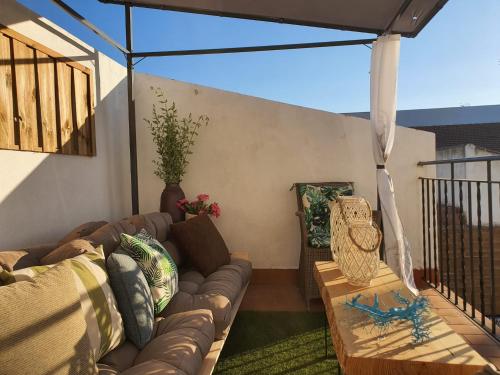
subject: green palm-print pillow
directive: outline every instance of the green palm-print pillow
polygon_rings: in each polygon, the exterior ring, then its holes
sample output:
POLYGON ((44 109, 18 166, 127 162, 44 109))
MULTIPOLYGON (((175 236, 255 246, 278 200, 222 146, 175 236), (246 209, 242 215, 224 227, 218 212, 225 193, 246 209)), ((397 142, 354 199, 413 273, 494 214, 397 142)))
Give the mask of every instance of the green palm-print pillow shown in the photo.
POLYGON ((343 186, 331 186, 327 185, 321 186, 305 185, 299 185, 299 192, 302 198, 304 209, 306 227, 308 235, 308 241, 310 246, 317 248, 321 248, 330 247, 330 205, 339 195, 352 195, 353 189, 351 185, 347 184, 343 186))
POLYGON ((152 294, 155 314, 159 314, 167 305, 178 290, 178 272, 175 263, 164 247, 153 237, 143 229, 136 236, 132 236, 122 233, 121 236, 121 247, 135 260, 142 271, 150 288, 152 294))

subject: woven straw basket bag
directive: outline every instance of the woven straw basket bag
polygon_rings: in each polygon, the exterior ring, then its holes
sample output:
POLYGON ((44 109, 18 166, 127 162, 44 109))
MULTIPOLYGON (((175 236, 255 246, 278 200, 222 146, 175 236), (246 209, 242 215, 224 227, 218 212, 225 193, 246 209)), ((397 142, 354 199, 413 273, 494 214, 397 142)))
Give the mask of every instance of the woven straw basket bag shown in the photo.
POLYGON ((372 279, 376 277, 379 269, 379 250, 382 238, 382 234, 375 222, 372 219, 372 210, 369 203, 363 197, 351 196, 340 196, 332 204, 330 220, 331 230, 331 247, 333 259, 336 261, 341 271, 350 284, 361 286, 369 286, 372 279))

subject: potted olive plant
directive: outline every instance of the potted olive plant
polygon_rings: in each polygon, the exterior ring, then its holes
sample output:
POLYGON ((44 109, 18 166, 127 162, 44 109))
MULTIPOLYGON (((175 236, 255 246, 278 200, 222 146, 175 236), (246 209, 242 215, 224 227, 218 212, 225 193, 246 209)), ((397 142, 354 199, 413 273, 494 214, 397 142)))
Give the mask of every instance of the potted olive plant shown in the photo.
POLYGON ((154 173, 164 181, 165 187, 161 195, 160 207, 160 211, 170 213, 174 222, 176 222, 184 220, 185 213, 177 207, 176 203, 185 197, 180 185, 189 163, 188 156, 192 153, 191 149, 194 144, 194 139, 198 135, 198 131, 201 126, 208 125, 209 119, 206 115, 199 116, 197 120, 193 119, 191 113, 186 117, 179 117, 175 102, 168 100, 163 90, 151 87, 158 101, 153 107, 151 119, 145 119, 151 131, 158 155, 157 159, 153 161, 155 168, 154 173))

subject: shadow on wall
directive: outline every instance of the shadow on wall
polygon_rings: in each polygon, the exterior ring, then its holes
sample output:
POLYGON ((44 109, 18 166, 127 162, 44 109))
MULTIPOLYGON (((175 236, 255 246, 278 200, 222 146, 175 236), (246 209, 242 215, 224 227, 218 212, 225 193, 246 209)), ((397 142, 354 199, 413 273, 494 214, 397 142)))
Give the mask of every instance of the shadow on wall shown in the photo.
MULTIPOLYGON (((0 24, 9 25, 28 23, 28 27, 41 26, 57 39, 63 39, 62 43, 53 48, 54 40, 47 41, 47 47, 58 50, 74 50, 75 47, 83 51, 83 56, 68 56, 72 59, 87 62, 94 66, 95 96, 95 123, 96 153, 94 157, 6 150, 0 150, 0 249, 29 246, 56 241, 74 227, 84 222, 100 219, 114 220, 130 214, 130 197, 127 113, 126 106, 127 91, 125 75, 125 68, 107 57, 82 45, 63 32, 47 24, 25 8, 4 14, 0 18, 0 24)), ((59 151, 65 145, 59 144, 59 151)))

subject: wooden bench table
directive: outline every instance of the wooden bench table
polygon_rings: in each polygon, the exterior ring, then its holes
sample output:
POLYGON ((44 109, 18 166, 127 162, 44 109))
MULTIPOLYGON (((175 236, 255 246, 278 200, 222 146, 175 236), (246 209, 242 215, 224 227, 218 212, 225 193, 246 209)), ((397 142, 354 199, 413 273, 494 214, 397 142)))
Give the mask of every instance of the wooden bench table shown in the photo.
POLYGON ((438 316, 431 310, 425 319, 430 331, 430 340, 418 345, 412 345, 411 324, 406 322, 396 323, 380 338, 380 330, 374 327, 367 315, 357 310, 349 308, 345 305, 346 301, 361 293, 363 296, 360 302, 372 305, 374 293, 379 295, 381 306, 384 310, 399 305, 392 299, 392 291, 401 291, 405 297, 411 294, 397 276, 382 261, 378 275, 372 282, 371 287, 359 287, 348 284, 334 261, 315 262, 314 275, 323 299, 332 339, 341 368, 348 375, 394 374, 451 375, 465 375, 478 373, 487 365, 487 361, 475 351, 438 316))

